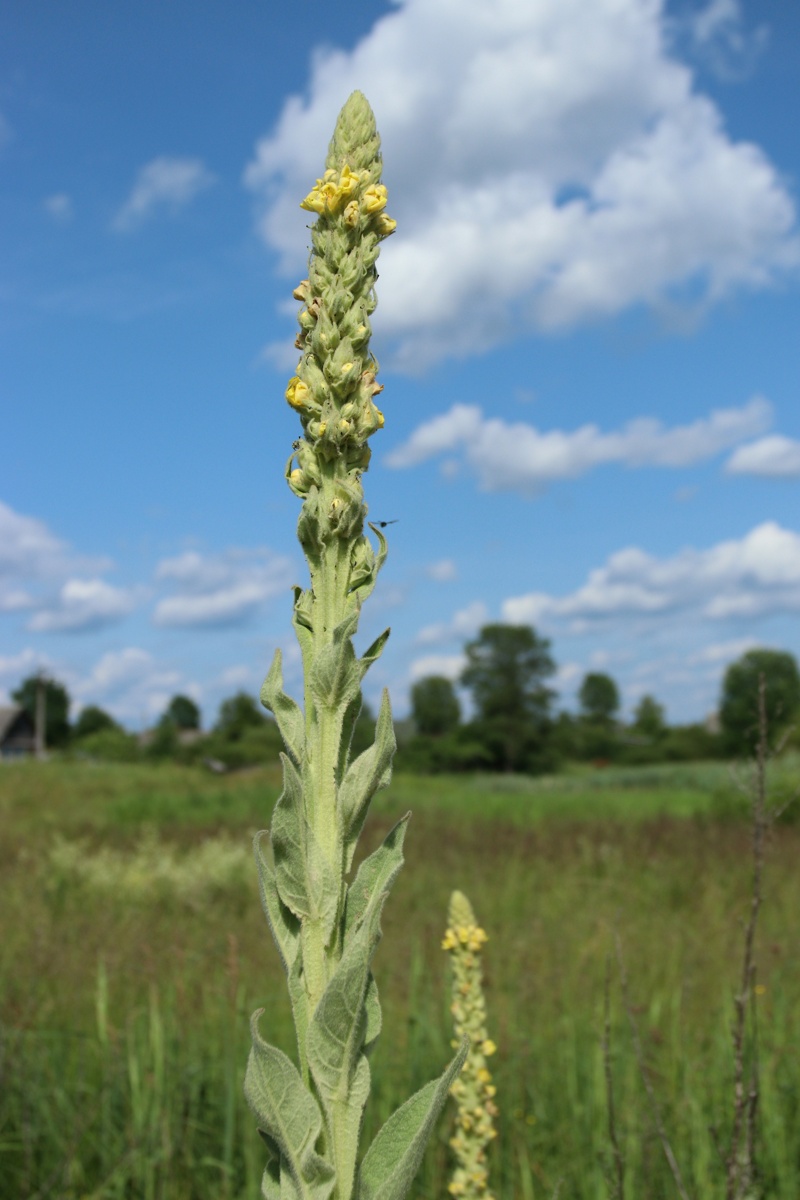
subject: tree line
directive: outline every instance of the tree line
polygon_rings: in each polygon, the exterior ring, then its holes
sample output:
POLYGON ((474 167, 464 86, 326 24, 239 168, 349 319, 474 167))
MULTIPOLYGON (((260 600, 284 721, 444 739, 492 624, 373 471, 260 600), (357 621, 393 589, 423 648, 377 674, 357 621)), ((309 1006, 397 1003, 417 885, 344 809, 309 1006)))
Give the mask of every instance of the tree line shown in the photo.
MULTIPOLYGON (((550 772, 566 761, 633 764, 713 758, 749 753, 757 736, 757 701, 759 677, 765 678, 768 727, 774 743, 800 713, 800 671, 790 652, 753 648, 728 667, 722 681, 716 724, 668 725, 662 704, 651 694, 642 695, 629 722, 620 721, 620 691, 614 679, 605 672, 587 672, 578 691, 578 712, 556 711, 556 693, 549 684, 556 670, 550 643, 531 626, 488 624, 464 647, 466 662, 457 682, 470 699, 470 716, 465 720, 455 682, 438 674, 426 677, 412 685, 410 718, 398 723, 398 768, 422 772, 478 770, 531 773, 550 772)), ((45 680, 47 745, 112 760, 171 759, 187 762, 202 760, 230 767, 274 760, 283 746, 275 724, 250 693, 239 692, 223 701, 211 730, 201 733, 199 707, 188 695, 174 695, 153 729, 138 737, 127 732, 103 709, 93 704, 82 709, 73 725, 69 720, 70 697, 61 683, 45 680)), ((354 734, 354 753, 371 745, 375 717, 365 703, 354 734)), ((31 675, 12 695, 34 717, 39 678, 31 675)))

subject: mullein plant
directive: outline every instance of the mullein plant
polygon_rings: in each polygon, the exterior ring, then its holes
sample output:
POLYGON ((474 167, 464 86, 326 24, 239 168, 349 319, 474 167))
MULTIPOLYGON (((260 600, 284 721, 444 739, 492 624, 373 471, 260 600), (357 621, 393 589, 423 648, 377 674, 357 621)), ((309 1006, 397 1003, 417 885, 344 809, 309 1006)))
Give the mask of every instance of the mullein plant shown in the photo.
POLYGON ((388 629, 359 657, 352 646, 363 602, 373 590, 388 547, 380 529, 370 524, 378 548, 364 532, 366 511, 361 480, 370 460, 368 440, 385 422, 374 398, 381 390, 369 344, 379 243, 396 229, 386 211, 387 191, 381 183, 380 142, 366 97, 355 91, 340 112, 323 173, 300 206, 315 213, 308 277, 297 287, 300 361, 286 391, 287 402, 299 415, 303 430, 285 470, 289 487, 303 501, 297 533, 309 566, 310 585, 294 590, 293 624, 303 658, 304 708, 283 692, 281 656, 278 650, 261 691, 262 702, 274 714, 284 742, 283 791, 275 807, 270 831, 257 835, 255 847, 263 908, 286 974, 297 1038, 298 1064, 262 1038, 259 1009, 251 1019, 252 1045, 244 1088, 269 1154, 261 1189, 266 1200, 401 1200, 408 1192, 432 1128, 467 1054, 464 1043, 442 1076, 421 1089, 389 1118, 361 1159, 359 1153, 362 1117, 370 1089, 369 1055, 381 1030, 381 1010, 370 964, 379 941, 382 907, 400 868, 407 815, 349 879, 356 847, 374 793, 389 783, 395 740, 388 694, 383 695, 372 746, 353 759, 350 744, 361 706, 361 680, 384 648, 388 629))
POLYGON ((456 1166, 449 1187, 450 1195, 464 1200, 493 1200, 489 1186, 487 1158, 487 1147, 496 1135, 494 1119, 498 1112, 494 1099, 496 1092, 486 1060, 497 1050, 495 1044, 488 1036, 486 1025, 486 1007, 483 993, 481 953, 488 936, 478 924, 469 900, 458 890, 451 895, 448 913, 448 924, 441 947, 450 953, 452 972, 452 1004, 456 1041, 468 1038, 469 1050, 462 1072, 452 1083, 450 1091, 457 1104, 456 1127, 451 1143, 456 1159, 456 1166))

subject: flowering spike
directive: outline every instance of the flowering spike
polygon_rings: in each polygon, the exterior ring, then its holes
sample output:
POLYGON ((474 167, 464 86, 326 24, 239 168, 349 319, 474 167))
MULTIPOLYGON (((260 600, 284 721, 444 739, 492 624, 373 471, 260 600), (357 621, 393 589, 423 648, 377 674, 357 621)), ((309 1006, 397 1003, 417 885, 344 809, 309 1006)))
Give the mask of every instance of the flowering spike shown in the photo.
POLYGON ((484 930, 478 925, 470 902, 462 892, 454 891, 451 897, 448 913, 448 924, 441 947, 451 953, 453 1002, 451 1008, 457 1038, 468 1037, 470 1047, 462 1074, 451 1086, 451 1094, 457 1102, 456 1130, 451 1140, 457 1163, 449 1189, 450 1195, 468 1200, 493 1200, 489 1192, 486 1147, 496 1134, 492 1120, 498 1111, 494 1101, 495 1089, 486 1061, 496 1050, 495 1044, 488 1036, 486 1028, 486 1011, 482 985, 481 950, 488 938, 484 930))
POLYGON ((289 488, 302 500, 297 533, 309 565, 310 587, 296 587, 293 622, 304 662, 304 708, 284 694, 279 654, 266 678, 261 699, 274 713, 288 752, 283 757, 284 789, 274 811, 270 838, 257 838, 257 859, 263 906, 286 970, 298 1041, 299 1069, 262 1039, 255 1022, 245 1090, 273 1157, 264 1176, 264 1195, 302 1196, 306 1200, 369 1200, 374 1194, 402 1199, 411 1184, 429 1132, 467 1051, 464 1045, 440 1079, 426 1087, 391 1117, 357 1168, 359 1132, 370 1085, 368 1053, 381 1028, 380 1007, 370 964, 380 936, 381 909, 402 861, 402 830, 393 830, 348 883, 355 847, 373 795, 389 782, 395 741, 388 695, 382 705, 373 746, 351 761, 351 735, 361 707, 361 679, 383 650, 388 630, 358 658, 353 647, 363 601, 371 592, 386 554, 386 540, 376 527, 377 552, 364 532, 366 508, 361 480, 370 460, 369 438, 385 424, 376 404, 378 364, 368 349, 379 243, 395 229, 386 212, 379 143, 371 108, 357 91, 340 112, 324 172, 300 205, 318 216, 312 228, 308 277, 297 286, 300 359, 284 394, 304 429, 284 469, 289 488))

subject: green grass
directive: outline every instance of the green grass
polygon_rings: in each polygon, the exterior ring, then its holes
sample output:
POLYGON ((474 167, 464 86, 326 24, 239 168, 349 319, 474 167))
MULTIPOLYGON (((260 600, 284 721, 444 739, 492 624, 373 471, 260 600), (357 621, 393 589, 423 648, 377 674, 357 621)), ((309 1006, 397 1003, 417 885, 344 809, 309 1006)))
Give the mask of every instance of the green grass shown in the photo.
MULTIPOLYGON (((412 809, 406 865, 388 905, 375 969, 384 1007, 384 1033, 373 1059, 373 1087, 364 1135, 369 1139, 396 1104, 442 1069, 451 1038, 445 956, 439 948, 450 890, 464 889, 491 938, 485 953, 490 1028, 499 1049, 494 1068, 501 1113, 491 1172, 497 1200, 548 1198, 561 1178, 563 1198, 606 1198, 609 1151, 601 1042, 606 961, 619 930, 645 1047, 672 1141, 693 1198, 725 1194, 709 1124, 726 1131, 731 1109, 730 1019, 749 889, 749 828, 724 765, 574 771, 558 777, 401 777, 377 798, 364 840, 367 853, 397 817, 412 809)), ((218 778, 172 766, 108 766, 54 762, 2 765, 0 782, 0 1197, 43 1199, 256 1200, 264 1155, 242 1096, 250 1010, 264 1005, 263 1032, 291 1053, 293 1037, 282 975, 259 907, 249 834, 267 824, 280 781, 272 768, 218 778)), ((782 823, 771 836, 759 941, 759 1048, 761 1071, 760 1161, 768 1197, 793 1200, 800 1194, 800 1048, 795 1031, 800 992, 797 940, 800 908, 800 826, 782 823)), ((646 1107, 615 975, 612 990, 612 1061, 628 1197, 650 1200, 675 1195, 646 1107)), ((413 1194, 443 1199, 449 1171, 447 1121, 442 1122, 413 1194)), ((783 797, 800 773, 792 762, 774 775, 774 789, 783 797)))

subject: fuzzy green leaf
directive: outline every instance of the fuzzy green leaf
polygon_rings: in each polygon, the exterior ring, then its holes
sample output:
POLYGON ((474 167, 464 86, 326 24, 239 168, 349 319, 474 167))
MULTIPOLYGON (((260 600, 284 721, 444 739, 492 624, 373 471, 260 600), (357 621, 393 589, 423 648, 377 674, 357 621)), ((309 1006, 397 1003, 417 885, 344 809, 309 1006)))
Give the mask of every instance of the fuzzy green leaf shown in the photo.
POLYGON ((335 919, 338 902, 338 885, 333 869, 324 854, 304 812, 302 783, 294 765, 286 755, 281 755, 284 778, 284 789, 274 809, 271 835, 275 864, 275 878, 281 901, 298 917, 323 922, 327 937, 335 919))
POLYGON ((303 713, 295 701, 283 692, 282 665, 281 649, 276 649, 272 664, 260 691, 261 703, 273 713, 287 750, 296 765, 300 765, 304 747, 305 738, 303 713))
POLYGON ((358 662, 360 673, 362 678, 370 666, 379 658, 391 632, 388 628, 377 637, 358 662))
POLYGON ((353 930, 370 917, 370 912, 377 904, 382 907, 384 898, 390 889, 403 863, 403 847, 406 830, 411 814, 407 813, 391 829, 380 846, 362 862, 354 880, 347 892, 344 921, 344 940, 346 945, 353 930))
POLYGON ((382 1015, 377 985, 372 973, 370 973, 365 999, 365 1010, 366 1018, 363 1048, 365 1055, 369 1055, 374 1047, 382 1028, 382 1015))
POLYGON ((357 610, 352 612, 333 629, 331 642, 324 646, 317 655, 310 673, 310 688, 317 703, 331 710, 350 703, 358 693, 362 671, 356 658, 351 639, 357 627, 359 614, 357 610))
POLYGON ((366 817, 370 801, 377 790, 387 786, 391 778, 391 766, 396 744, 388 690, 384 689, 375 731, 375 742, 354 760, 346 773, 339 790, 339 804, 347 850, 346 871, 350 868, 355 847, 366 817))
MULTIPOLYGON (((278 1147, 281 1157, 281 1174, 288 1171, 297 1196, 304 1200, 327 1200, 334 1186, 335 1169, 315 1151, 315 1145, 322 1129, 322 1115, 317 1102, 306 1088, 296 1067, 283 1052, 265 1042, 258 1029, 258 1020, 264 1009, 256 1011, 251 1019, 252 1047, 245 1080, 245 1095, 263 1131, 278 1147)), ((281 1197, 285 1191, 281 1184, 281 1197)))
POLYGON ((285 970, 288 975, 297 955, 299 947, 299 921, 281 900, 275 879, 273 866, 262 844, 262 839, 269 839, 269 831, 263 830, 256 834, 254 840, 254 850, 259 879, 259 888, 262 904, 267 921, 285 970))
POLYGON ((368 1150, 360 1167, 359 1178, 358 1200, 404 1200, 419 1167, 428 1138, 446 1100, 450 1086, 462 1068, 470 1045, 465 1038, 453 1060, 440 1078, 428 1084, 407 1101, 386 1121, 368 1150))
POLYGON ((369 916, 352 935, 309 1023, 307 1040, 309 1065, 323 1101, 328 1105, 348 1099, 350 1082, 364 1042, 367 1022, 365 998, 370 976, 370 964, 380 937, 379 925, 382 906, 387 895, 383 892, 379 901, 371 906, 369 916))

